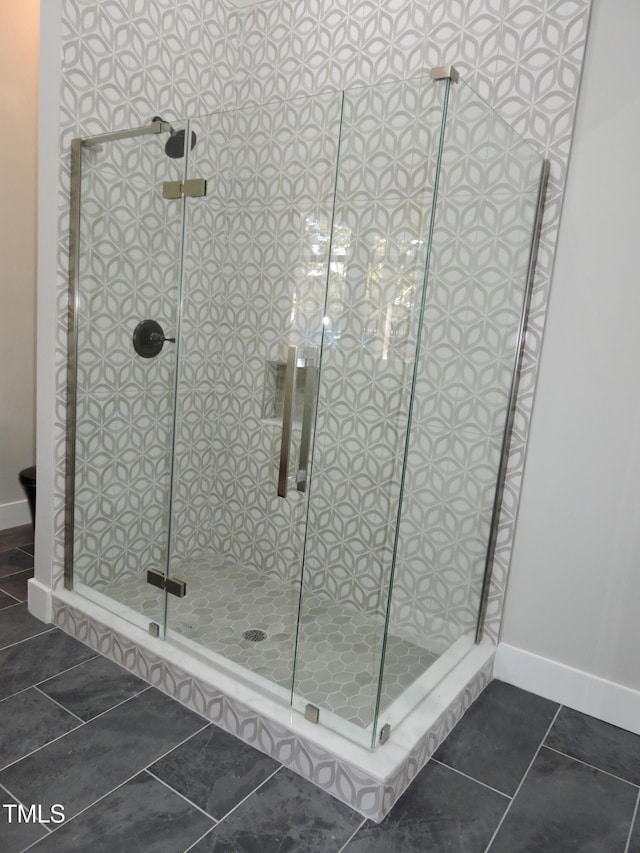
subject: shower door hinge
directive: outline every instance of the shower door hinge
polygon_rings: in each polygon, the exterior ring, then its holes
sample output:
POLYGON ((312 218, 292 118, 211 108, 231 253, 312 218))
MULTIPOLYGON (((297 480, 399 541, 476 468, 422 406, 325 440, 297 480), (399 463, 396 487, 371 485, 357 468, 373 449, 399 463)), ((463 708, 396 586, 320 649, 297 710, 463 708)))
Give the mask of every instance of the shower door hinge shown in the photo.
POLYGON ((177 181, 165 181, 162 186, 163 190, 163 197, 166 199, 178 199, 184 197, 202 197, 206 196, 207 186, 207 179, 199 178, 187 180, 183 182, 177 181))
POLYGON ((305 707, 304 715, 307 720, 315 724, 317 724, 319 720, 319 709, 315 706, 308 702, 305 707))
POLYGON ((184 597, 186 594, 186 582, 176 578, 170 577, 166 577, 162 572, 155 570, 147 570, 147 583, 148 583, 168 592, 169 593, 178 597, 184 597))
POLYGON ((379 742, 381 745, 385 743, 389 740, 391 732, 391 727, 389 723, 387 723, 381 728, 379 736, 379 742))

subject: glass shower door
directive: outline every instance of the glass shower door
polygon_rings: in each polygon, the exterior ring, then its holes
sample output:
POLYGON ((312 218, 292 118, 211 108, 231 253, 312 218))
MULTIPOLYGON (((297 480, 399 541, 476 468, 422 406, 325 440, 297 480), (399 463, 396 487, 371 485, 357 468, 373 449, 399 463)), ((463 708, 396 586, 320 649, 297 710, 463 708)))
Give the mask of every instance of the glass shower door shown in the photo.
POLYGON ((183 205, 169 202, 164 196, 164 181, 182 182, 185 161, 168 157, 164 147, 171 134, 168 124, 74 141, 72 176, 72 231, 74 238, 72 293, 73 320, 70 339, 70 452, 68 460, 66 582, 83 595, 147 629, 152 622, 159 632, 164 620, 164 592, 146 582, 149 568, 163 577, 166 570, 176 360, 175 343, 160 340, 175 338, 179 300, 183 205))
POLYGON ((186 596, 167 599, 167 636, 288 700, 290 696, 307 496, 306 481, 317 384, 317 357, 322 335, 342 94, 332 94, 213 114, 189 122, 197 142, 189 154, 188 177, 207 179, 205 197, 188 199, 185 224, 184 287, 181 310, 169 574, 186 583, 186 596))
POLYGON ((367 747, 372 747, 384 646, 397 664, 386 686, 393 699, 433 658, 417 644, 386 636, 385 624, 390 592, 416 361, 421 324, 428 253, 448 81, 422 78, 347 91, 345 97, 338 169, 326 319, 298 632, 293 706, 367 747))

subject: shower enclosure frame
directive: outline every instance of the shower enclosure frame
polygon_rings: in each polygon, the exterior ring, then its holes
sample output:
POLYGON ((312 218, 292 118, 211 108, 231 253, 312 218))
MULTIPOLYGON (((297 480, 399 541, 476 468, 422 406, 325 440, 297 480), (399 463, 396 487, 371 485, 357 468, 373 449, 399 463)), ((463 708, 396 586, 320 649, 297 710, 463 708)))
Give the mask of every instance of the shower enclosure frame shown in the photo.
MULTIPOLYGON (((171 126, 167 122, 155 121, 150 125, 109 133, 73 139, 71 149, 70 258, 68 320, 68 355, 67 374, 68 378, 66 450, 67 458, 65 478, 66 489, 65 504, 65 556, 64 585, 67 590, 73 589, 73 558, 76 422, 76 386, 77 374, 80 249, 80 195, 82 150, 115 140, 171 131, 171 126)), ((510 389, 497 478, 475 636, 475 643, 481 642, 491 578, 491 573, 495 552, 502 499, 509 457, 509 448, 516 408, 518 389, 526 332, 549 170, 549 162, 543 159, 526 281, 510 389)), ((454 74, 437 76, 432 71, 432 79, 450 79, 448 85, 455 81, 454 74)), ((436 209, 438 185, 437 178, 434 184, 433 218, 436 209)), ((425 281, 429 275, 428 261, 425 270, 425 281)), ((385 661, 383 648, 381 668, 385 661)), ((380 691, 381 679, 377 685, 380 691)))
POLYGON ((69 279, 67 325, 67 387, 66 418, 67 426, 65 438, 66 457, 65 472, 64 571, 64 589, 73 589, 73 547, 75 503, 77 380, 78 350, 78 322, 80 285, 81 177, 82 147, 91 148, 114 141, 171 131, 171 124, 155 119, 149 125, 85 137, 74 138, 71 143, 70 174, 69 245, 69 279))

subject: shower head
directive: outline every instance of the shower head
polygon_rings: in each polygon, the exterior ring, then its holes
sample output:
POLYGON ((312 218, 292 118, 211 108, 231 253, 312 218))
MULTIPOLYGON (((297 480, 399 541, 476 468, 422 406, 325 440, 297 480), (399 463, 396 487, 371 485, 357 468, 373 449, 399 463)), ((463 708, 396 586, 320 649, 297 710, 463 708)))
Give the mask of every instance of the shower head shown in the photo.
MULTIPOLYGON (((165 152, 171 159, 178 159, 183 157, 185 152, 185 129, 177 131, 167 122, 159 116, 155 116, 151 122, 159 121, 168 126, 170 134, 165 146, 165 152)), ((194 150, 197 138, 195 132, 191 131, 190 150, 194 150)))

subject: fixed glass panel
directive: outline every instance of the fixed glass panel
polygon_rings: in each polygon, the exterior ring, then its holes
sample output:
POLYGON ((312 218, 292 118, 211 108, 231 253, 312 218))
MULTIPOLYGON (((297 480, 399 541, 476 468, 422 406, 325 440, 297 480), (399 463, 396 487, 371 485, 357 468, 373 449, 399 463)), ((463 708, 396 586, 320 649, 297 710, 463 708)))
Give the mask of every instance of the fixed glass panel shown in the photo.
POLYGON ((157 321, 168 338, 175 334, 179 293, 179 272, 182 232, 182 208, 163 199, 163 181, 182 181, 185 162, 167 157, 165 147, 169 132, 82 145, 77 277, 77 379, 76 383, 73 559, 74 589, 146 628, 150 622, 164 623, 164 592, 146 583, 146 570, 166 571, 168 539, 167 535, 172 444, 175 344, 166 343, 156 357, 143 357, 134 349, 134 333, 142 320, 157 321))
MULTIPOLYGON (((406 440, 435 180, 446 83, 421 79, 345 91, 323 345, 294 682, 294 707, 303 710, 308 703, 319 709, 319 721, 367 746, 372 744, 406 440)), ((390 640, 388 659, 398 661, 398 667, 389 666, 384 701, 391 702, 404 688, 408 676, 416 677, 429 663, 419 647, 401 638, 390 640), (411 674, 405 668, 405 658, 411 659, 411 674)))
POLYGON ((171 535, 171 575, 186 581, 186 596, 167 600, 167 636, 290 700, 296 622, 307 497, 304 476, 305 447, 310 446, 317 381, 317 350, 320 345, 329 260, 329 246, 342 101, 341 92, 215 114, 189 122, 197 141, 189 156, 188 177, 207 179, 207 197, 188 199, 185 230, 184 289, 181 312, 171 535))
MULTIPOLYGON (((474 644, 505 427, 516 360, 542 163, 542 158, 461 81, 450 90, 418 365, 388 634, 420 647, 433 658, 433 665, 393 707, 381 712, 381 722, 397 723, 474 644)), ((393 676, 388 657, 384 669, 383 687, 393 676)))

